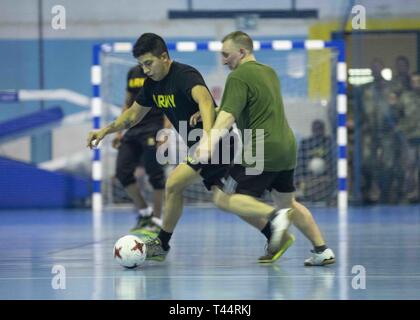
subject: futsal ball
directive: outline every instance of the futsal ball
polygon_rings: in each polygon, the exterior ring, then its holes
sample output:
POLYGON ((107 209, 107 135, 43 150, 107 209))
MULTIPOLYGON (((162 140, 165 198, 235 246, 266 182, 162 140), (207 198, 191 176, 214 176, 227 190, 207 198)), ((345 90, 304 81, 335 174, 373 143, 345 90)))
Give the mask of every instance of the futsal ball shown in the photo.
POLYGON ((324 173, 326 168, 326 164, 324 159, 317 157, 313 158, 309 161, 308 167, 312 174, 316 175, 320 175, 324 173))
POLYGON ((134 268, 142 265, 146 258, 146 246, 144 242, 139 238, 133 235, 126 235, 117 240, 114 246, 114 259, 122 266, 128 268, 134 268))

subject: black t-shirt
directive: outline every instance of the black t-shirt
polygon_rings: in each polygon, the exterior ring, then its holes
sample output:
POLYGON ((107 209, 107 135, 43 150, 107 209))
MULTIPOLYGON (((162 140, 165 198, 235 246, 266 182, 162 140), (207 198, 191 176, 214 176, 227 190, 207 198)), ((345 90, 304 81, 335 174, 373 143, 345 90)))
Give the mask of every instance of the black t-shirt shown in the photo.
MULTIPOLYGON (((188 65, 173 61, 171 65, 168 73, 164 79, 157 81, 147 78, 136 99, 137 103, 143 106, 152 108, 152 110, 162 110, 177 131, 181 134, 180 129, 180 121, 184 122, 187 129, 187 134, 193 129, 197 128, 202 129, 202 122, 199 122, 195 128, 189 125, 189 118, 199 110, 198 104, 192 99, 192 88, 197 85, 201 85, 207 87, 203 78, 199 71, 188 65)), ((185 141, 189 147, 196 141, 185 141)))
MULTIPOLYGON (((125 134, 125 136, 129 137, 143 134, 147 133, 147 134, 151 133, 155 135, 157 131, 163 128, 163 112, 158 109, 151 109, 141 122, 136 125, 128 130, 125 134)), ((127 75, 127 85, 126 90, 131 93, 135 99, 140 90, 143 86, 146 79, 146 76, 140 66, 136 65, 130 69, 127 75)))

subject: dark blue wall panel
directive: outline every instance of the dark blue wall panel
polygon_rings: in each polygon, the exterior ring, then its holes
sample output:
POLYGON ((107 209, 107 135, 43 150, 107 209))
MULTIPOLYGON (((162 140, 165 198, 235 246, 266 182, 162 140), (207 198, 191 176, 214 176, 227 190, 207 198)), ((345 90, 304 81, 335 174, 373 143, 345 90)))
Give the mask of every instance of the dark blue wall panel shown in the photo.
POLYGON ((90 196, 90 188, 88 180, 68 174, 60 172, 51 172, 40 169, 33 165, 1 157, 0 158, 0 209, 11 208, 67 208, 79 206, 85 202, 90 196))

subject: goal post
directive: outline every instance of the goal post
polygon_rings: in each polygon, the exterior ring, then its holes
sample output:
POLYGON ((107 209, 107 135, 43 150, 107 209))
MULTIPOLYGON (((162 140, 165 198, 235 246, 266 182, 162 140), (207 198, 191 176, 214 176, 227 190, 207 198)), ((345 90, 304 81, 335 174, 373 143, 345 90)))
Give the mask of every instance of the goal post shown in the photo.
MULTIPOLYGON (((346 85, 347 71, 345 59, 345 45, 343 40, 326 41, 318 40, 265 40, 263 41, 254 41, 254 50, 258 60, 271 66, 279 73, 286 112, 291 126, 299 142, 310 140, 304 138, 310 135, 311 125, 316 119, 320 119, 326 123, 326 129, 332 139, 331 155, 323 159, 333 168, 329 173, 331 179, 321 179, 318 174, 325 171, 321 161, 307 161, 310 172, 301 192, 303 199, 321 199, 334 197, 334 203, 341 209, 348 206, 347 159, 347 106, 346 85), (325 76, 321 66, 324 62, 329 64, 331 89, 329 98, 314 95, 314 89, 325 76), (329 55, 318 54, 316 59, 307 56, 307 53, 325 50, 329 55)), ((91 74, 92 93, 91 108, 93 130, 97 130, 115 115, 107 110, 107 105, 118 104, 118 101, 104 101, 110 97, 104 98, 110 91, 123 91, 125 87, 126 75, 123 70, 136 63, 131 56, 132 44, 124 42, 98 44, 93 47, 91 74), (114 73, 118 75, 110 82, 110 78, 114 73), (111 83, 117 83, 118 90, 111 83), (113 72, 113 68, 122 71, 113 72), (125 67, 114 67, 118 64, 125 67)), ((166 43, 171 56, 174 60, 193 65, 202 73, 216 101, 220 101, 227 72, 221 64, 219 55, 222 45, 220 41, 181 41, 166 43)), ((93 150, 92 163, 92 179, 93 183, 92 208, 94 212, 101 212, 104 204, 104 182, 110 175, 104 171, 104 158, 102 150, 105 146, 93 150)), ((306 153, 302 148, 308 147, 313 151, 318 146, 311 146, 306 143, 299 143, 299 153, 306 153)), ((206 192, 193 187, 191 192, 206 192)), ((115 170, 111 166, 107 166, 107 170, 115 170)), ((304 181, 301 177, 297 177, 297 181, 304 181)), ((125 92, 119 92, 121 98, 125 92)), ((300 174, 305 175, 304 170, 300 174)))

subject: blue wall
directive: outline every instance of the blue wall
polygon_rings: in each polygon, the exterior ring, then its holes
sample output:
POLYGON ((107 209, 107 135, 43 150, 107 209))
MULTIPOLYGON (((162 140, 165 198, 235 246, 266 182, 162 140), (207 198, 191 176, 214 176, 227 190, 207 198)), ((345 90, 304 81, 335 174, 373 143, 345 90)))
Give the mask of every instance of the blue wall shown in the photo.
POLYGON ((50 172, 29 164, 0 157, 0 209, 13 208, 67 208, 85 205, 90 197, 90 180, 61 172, 50 172))

